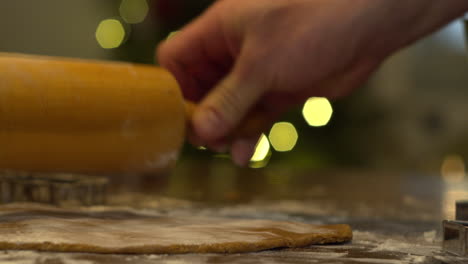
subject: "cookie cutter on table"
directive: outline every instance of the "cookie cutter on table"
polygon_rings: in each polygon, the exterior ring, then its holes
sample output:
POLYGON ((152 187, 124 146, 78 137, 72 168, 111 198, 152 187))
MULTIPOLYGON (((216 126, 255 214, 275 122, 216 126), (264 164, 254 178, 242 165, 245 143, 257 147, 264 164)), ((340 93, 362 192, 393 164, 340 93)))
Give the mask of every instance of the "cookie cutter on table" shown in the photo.
POLYGON ((461 256, 468 256, 468 201, 456 201, 456 215, 455 220, 443 220, 443 242, 442 246, 445 251, 461 256))
POLYGON ((108 183, 107 178, 74 174, 57 173, 55 174, 44 174, 23 172, 11 171, 0 171, 0 203, 25 202, 47 203, 59 206, 70 205, 82 205, 87 206, 104 204, 106 201, 106 191, 108 183))

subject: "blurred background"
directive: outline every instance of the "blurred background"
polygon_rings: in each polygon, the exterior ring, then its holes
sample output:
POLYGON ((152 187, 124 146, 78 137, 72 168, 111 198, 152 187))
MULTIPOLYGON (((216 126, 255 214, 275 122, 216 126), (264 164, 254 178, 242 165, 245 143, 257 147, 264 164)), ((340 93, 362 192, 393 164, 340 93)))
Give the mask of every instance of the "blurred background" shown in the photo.
MULTIPOLYGON (((280 119, 261 139, 251 164, 251 168, 267 168, 283 167, 316 169, 339 168, 358 168, 405 171, 421 171, 461 179, 465 174, 465 164, 468 159, 468 70, 463 21, 459 19, 434 34, 392 56, 364 86, 350 97, 333 102, 320 98, 312 98, 280 119)), ((141 63, 154 63, 154 51, 157 44, 182 27, 211 4, 213 0, 107 0, 103 1, 87 0, 74 1, 52 0, 16 0, 2 2, 0 10, 0 51, 109 60, 117 60, 141 63)), ((185 146, 181 163, 224 161, 230 158, 226 155, 217 155, 201 148, 185 146)))

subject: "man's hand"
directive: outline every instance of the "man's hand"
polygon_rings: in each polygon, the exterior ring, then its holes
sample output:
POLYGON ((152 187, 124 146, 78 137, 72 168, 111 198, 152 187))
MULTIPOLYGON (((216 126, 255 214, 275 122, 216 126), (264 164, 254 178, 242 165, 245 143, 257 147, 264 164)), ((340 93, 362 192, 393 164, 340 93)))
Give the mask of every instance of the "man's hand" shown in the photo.
POLYGON ((200 103, 193 117, 190 139, 193 144, 206 146, 221 152, 230 144, 233 160, 240 165, 247 164, 251 156, 260 133, 249 138, 232 138, 231 134, 247 115, 256 112, 272 123, 281 114, 293 106, 303 102, 310 96, 334 98, 345 95, 362 84, 386 57, 397 49, 413 41, 460 14, 468 7, 466 0, 303 0, 219 0, 202 15, 186 27, 174 37, 159 46, 158 57, 160 64, 170 70, 178 81, 186 98, 200 103))

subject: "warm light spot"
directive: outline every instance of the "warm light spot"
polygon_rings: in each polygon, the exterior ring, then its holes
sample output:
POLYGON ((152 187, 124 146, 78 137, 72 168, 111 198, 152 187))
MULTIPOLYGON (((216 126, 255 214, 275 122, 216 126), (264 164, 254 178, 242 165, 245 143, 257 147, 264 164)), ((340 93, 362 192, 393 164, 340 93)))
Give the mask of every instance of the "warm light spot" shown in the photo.
POLYGON ((97 41, 101 47, 105 49, 109 49, 116 48, 120 46, 124 40, 125 36, 125 30, 121 22, 115 19, 107 19, 102 21, 101 21, 97 28, 95 35, 97 41))
POLYGON ((207 148, 203 146, 198 146, 197 149, 200 150, 207 150, 207 148))
POLYGON ((280 122, 273 125, 272 129, 270 130, 269 139, 271 144, 276 151, 281 152, 291 151, 295 146, 297 142, 298 136, 296 129, 293 124, 286 122, 280 122))
POLYGON ((255 162, 256 161, 261 161, 265 159, 268 154, 269 150, 270 150, 270 146, 269 142, 267 138, 264 134, 262 134, 256 146, 255 152, 254 153, 251 159, 251 161, 255 162))
POLYGON ((311 126, 317 127, 324 126, 329 122, 333 114, 333 110, 331 105, 328 99, 319 97, 312 97, 307 100, 304 106, 302 113, 307 123, 311 126))
POLYGON ((172 38, 178 34, 180 32, 178 31, 174 31, 172 32, 168 35, 166 39, 168 40, 172 38))
POLYGON ((458 155, 448 155, 450 156, 446 156, 442 164, 441 168, 441 172, 442 176, 446 181, 457 182, 462 181, 464 178, 466 173, 465 168, 465 164, 462 157, 458 155))
POLYGON ((148 13, 149 8, 146 0, 122 0, 121 4, 119 9, 121 17, 123 18, 125 22, 132 24, 143 22, 146 17, 148 13))
POLYGON ((449 183, 447 182, 442 192, 442 210, 444 219, 454 219, 456 211, 456 201, 463 201, 468 199, 468 194, 467 187, 466 183, 456 182, 449 183))
POLYGON ((267 138, 264 134, 262 134, 256 146, 255 152, 254 153, 250 161, 250 165, 248 165, 252 168, 261 168, 266 166, 268 162, 271 155, 270 144, 267 138))

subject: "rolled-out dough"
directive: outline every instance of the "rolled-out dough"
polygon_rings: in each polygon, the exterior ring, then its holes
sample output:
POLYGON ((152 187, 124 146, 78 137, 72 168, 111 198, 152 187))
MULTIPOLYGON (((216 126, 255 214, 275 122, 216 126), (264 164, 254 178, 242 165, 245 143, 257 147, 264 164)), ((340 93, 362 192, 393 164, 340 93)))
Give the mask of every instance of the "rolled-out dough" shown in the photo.
POLYGON ((250 252, 283 247, 302 247, 314 244, 320 244, 346 242, 352 240, 352 231, 348 225, 328 225, 320 226, 301 223, 263 220, 197 217, 171 217, 156 213, 138 212, 131 210, 94 209, 66 210, 49 207, 13 206, 1 206, 0 211, 0 250, 32 250, 74 252, 119 253, 229 253, 250 252))

